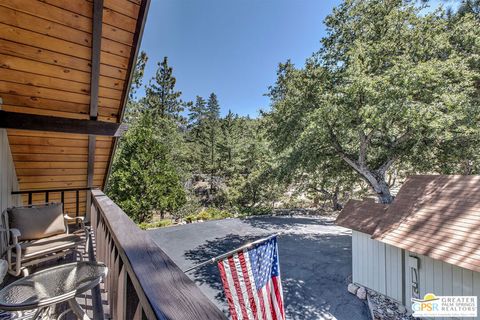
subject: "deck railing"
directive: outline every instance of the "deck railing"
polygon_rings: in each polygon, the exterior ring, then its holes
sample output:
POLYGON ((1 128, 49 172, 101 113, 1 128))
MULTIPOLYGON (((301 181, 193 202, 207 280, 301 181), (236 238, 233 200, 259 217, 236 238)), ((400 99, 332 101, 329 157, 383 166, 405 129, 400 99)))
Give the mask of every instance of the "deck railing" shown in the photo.
POLYGON ((86 214, 86 212, 80 212, 80 206, 85 208, 85 204, 80 202, 80 192, 84 197, 91 188, 87 187, 82 188, 75 188, 53 189, 28 190, 20 191, 12 191, 11 194, 16 195, 25 196, 25 200, 21 202, 25 205, 29 205, 41 203, 56 202, 61 202, 64 206, 64 212, 70 215, 75 217, 86 214), (70 196, 66 199, 65 195, 70 196))
POLYGON ((107 264, 109 271, 105 284, 112 319, 181 319, 204 320, 226 319, 224 315, 175 264, 154 242, 146 232, 142 230, 109 198, 101 190, 92 190, 91 213, 91 223, 96 241, 96 259, 107 264))

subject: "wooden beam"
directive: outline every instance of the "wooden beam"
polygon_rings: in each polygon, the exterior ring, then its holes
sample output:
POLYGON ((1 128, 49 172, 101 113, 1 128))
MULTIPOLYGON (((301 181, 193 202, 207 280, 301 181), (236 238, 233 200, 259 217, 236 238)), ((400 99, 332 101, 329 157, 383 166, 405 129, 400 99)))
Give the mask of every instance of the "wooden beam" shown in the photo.
POLYGON ((98 94, 99 86, 100 64, 101 41, 102 33, 103 5, 103 0, 94 0, 93 7, 92 30, 92 48, 91 71, 90 94, 90 120, 97 120, 98 108, 98 94))
POLYGON ((88 154, 87 175, 87 187, 92 187, 93 185, 94 169, 95 156, 96 140, 96 136, 94 135, 89 135, 88 144, 88 154))
MULTIPOLYGON (((137 60, 146 21, 151 0, 141 0, 141 1, 133 42, 128 69, 128 80, 125 84, 124 90, 123 91, 122 102, 120 111, 119 122, 122 122, 124 116, 126 105, 128 101, 129 94, 137 60)), ((115 138, 113 147, 110 155, 108 167, 103 186, 106 188, 108 183, 108 181, 113 163, 113 157, 117 148, 119 142, 117 138, 115 138)))
MULTIPOLYGON (((98 100, 99 86, 100 70, 101 48, 103 17, 103 0, 94 0, 93 6, 92 23, 92 47, 91 70, 90 93, 90 120, 97 120, 98 114, 98 100)), ((92 187, 93 185, 96 141, 96 135, 89 135, 88 152, 87 177, 87 186, 92 187)), ((90 219, 90 209, 91 205, 89 200, 87 203, 87 218, 90 219)), ((90 195, 86 199, 91 200, 90 195)))
POLYGON ((88 134, 118 137, 123 135, 127 128, 127 126, 123 124, 106 122, 93 120, 87 120, 48 116, 11 112, 0 110, 0 128, 17 129, 24 130, 47 131, 80 134, 88 134))

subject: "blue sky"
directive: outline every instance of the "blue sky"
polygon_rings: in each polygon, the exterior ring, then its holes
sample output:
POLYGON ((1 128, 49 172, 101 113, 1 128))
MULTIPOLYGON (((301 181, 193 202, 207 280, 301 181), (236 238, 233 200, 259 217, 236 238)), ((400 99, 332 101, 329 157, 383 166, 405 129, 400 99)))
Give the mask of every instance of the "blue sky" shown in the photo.
POLYGON ((168 56, 170 65, 174 67, 174 74, 177 79, 177 88, 182 91, 184 100, 193 100, 197 94, 206 97, 212 92, 217 93, 224 114, 230 109, 235 113, 257 117, 259 109, 268 109, 269 99, 264 96, 269 86, 275 82, 278 63, 290 59, 297 65, 303 65, 306 58, 319 48, 319 41, 325 33, 324 19, 340 1, 325 0, 152 0, 142 42, 142 50, 146 51, 149 57, 144 80, 144 84, 154 76, 157 62, 168 56))
POLYGON ((196 95, 207 96, 212 92, 217 93, 224 115, 229 109, 239 114, 257 116, 259 108, 268 108, 269 99, 263 96, 269 86, 275 82, 277 65, 289 58, 298 65, 302 65, 307 57, 319 48, 319 41, 324 33, 323 19, 339 1, 311 0, 152 0, 142 41, 142 48, 150 56, 146 69, 144 83, 154 76, 157 62, 168 56, 170 65, 174 68, 178 89, 182 91, 184 100, 193 100, 196 95))

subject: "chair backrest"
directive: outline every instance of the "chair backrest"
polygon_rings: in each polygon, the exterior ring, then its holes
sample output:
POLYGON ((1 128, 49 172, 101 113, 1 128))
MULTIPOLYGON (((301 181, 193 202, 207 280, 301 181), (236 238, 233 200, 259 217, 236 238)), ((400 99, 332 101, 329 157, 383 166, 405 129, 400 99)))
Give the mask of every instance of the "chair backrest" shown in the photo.
POLYGON ((18 240, 34 240, 68 232, 67 231, 63 215, 63 203, 50 203, 48 204, 27 206, 25 207, 15 207, 7 209, 6 223, 8 224, 8 228, 15 228, 19 230, 21 234, 18 240))
POLYGON ((0 219, 0 231, 0 257, 2 257, 6 254, 7 248, 10 243, 10 236, 8 220, 8 213, 6 208, 1 214, 0 219))

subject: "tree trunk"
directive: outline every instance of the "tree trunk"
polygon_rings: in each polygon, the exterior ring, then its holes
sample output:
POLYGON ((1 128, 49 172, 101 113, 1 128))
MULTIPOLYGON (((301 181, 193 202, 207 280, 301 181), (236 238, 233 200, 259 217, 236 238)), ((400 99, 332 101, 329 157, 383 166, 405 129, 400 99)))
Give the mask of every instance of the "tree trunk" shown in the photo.
POLYGON ((378 198, 380 203, 387 204, 391 203, 394 199, 390 192, 390 188, 385 178, 385 174, 388 169, 393 163, 395 159, 390 159, 377 169, 375 170, 371 170, 364 165, 361 165, 355 161, 350 159, 344 155, 342 157, 346 163, 348 163, 353 169, 359 173, 362 178, 366 181, 376 194, 378 198))
POLYGON ((337 185, 333 193, 332 194, 331 200, 332 202, 332 209, 335 211, 339 211, 343 209, 343 206, 339 203, 338 198, 339 192, 339 188, 337 185))
POLYGON ((376 194, 378 198, 380 203, 387 204, 391 203, 394 199, 390 192, 390 188, 385 178, 385 170, 381 169, 379 170, 371 171, 364 167, 360 173, 367 182, 371 187, 376 194))
POLYGON ((380 202, 381 203, 385 204, 389 204, 393 201, 394 197, 391 194, 388 186, 386 182, 385 181, 381 181, 380 180, 379 185, 380 192, 376 191, 377 192, 377 196, 380 202))

